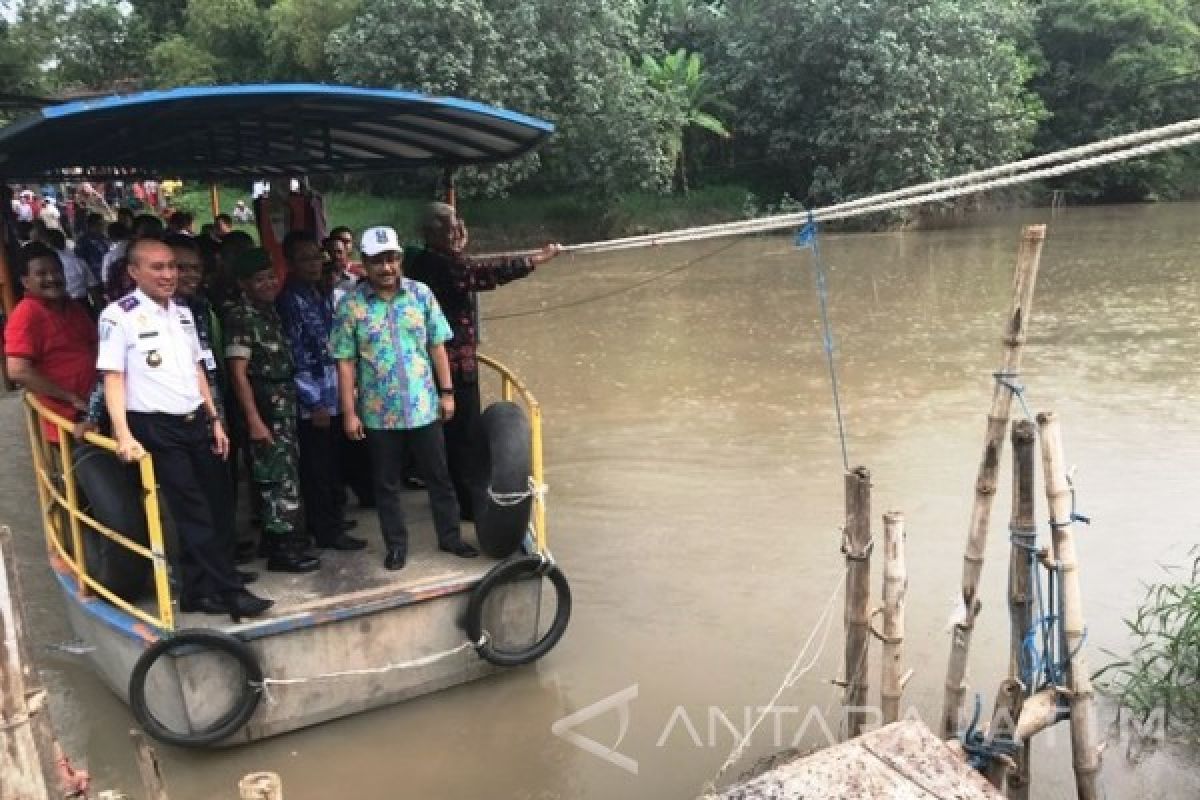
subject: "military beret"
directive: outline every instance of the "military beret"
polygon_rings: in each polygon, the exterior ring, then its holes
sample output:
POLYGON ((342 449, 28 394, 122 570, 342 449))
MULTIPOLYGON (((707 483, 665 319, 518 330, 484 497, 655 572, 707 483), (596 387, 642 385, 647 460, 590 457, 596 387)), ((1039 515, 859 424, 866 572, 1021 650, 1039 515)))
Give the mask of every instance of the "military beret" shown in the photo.
POLYGON ((248 279, 259 272, 272 267, 271 259, 266 250, 260 247, 255 247, 238 254, 233 265, 234 275, 239 279, 248 279))

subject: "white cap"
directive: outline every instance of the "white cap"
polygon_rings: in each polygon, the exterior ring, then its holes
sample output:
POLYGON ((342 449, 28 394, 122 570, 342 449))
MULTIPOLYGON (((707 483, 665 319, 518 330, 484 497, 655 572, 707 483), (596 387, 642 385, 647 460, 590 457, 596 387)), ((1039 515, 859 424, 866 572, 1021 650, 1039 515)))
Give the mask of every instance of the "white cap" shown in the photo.
POLYGON ((360 244, 360 251, 367 256, 374 256, 384 252, 402 250, 396 232, 393 228, 385 226, 377 226, 366 229, 362 234, 360 244))

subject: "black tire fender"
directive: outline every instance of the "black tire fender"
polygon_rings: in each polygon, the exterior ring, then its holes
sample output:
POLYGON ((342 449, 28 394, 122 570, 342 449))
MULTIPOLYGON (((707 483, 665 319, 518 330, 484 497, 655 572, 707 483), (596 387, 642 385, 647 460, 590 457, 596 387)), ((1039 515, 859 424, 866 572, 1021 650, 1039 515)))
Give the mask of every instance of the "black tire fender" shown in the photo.
MULTIPOLYGON (((74 448, 73 461, 75 481, 88 505, 85 513, 98 522, 139 544, 147 547, 149 541, 139 480, 135 466, 124 464, 112 453, 90 444, 80 444, 74 448)), ((84 525, 84 548, 88 573, 108 589, 127 601, 135 602, 145 594, 152 568, 151 561, 84 525)))
POLYGON ((183 747, 198 748, 213 745, 236 733, 252 716, 261 699, 262 670, 255 655, 246 643, 226 633, 213 629, 183 629, 154 643, 140 655, 130 676, 128 692, 130 706, 135 718, 145 731, 158 741, 183 747), (145 692, 146 679, 150 669, 161 657, 182 649, 196 647, 222 651, 233 657, 245 672, 246 680, 244 688, 233 707, 206 729, 183 733, 169 729, 158 720, 149 709, 145 692))
POLYGON ((519 496, 530 491, 530 479, 532 472, 531 425, 522 407, 512 402, 502 401, 489 405, 478 421, 476 431, 478 473, 485 484, 475 487, 475 529, 481 550, 492 558, 505 558, 517 551, 529 526, 533 500, 532 494, 512 503, 498 502, 495 496, 519 496))
POLYGON ((497 565, 483 577, 470 596, 465 621, 466 634, 476 645, 476 652, 484 659, 499 666, 513 667, 533 662, 548 653, 558 642, 566 631, 572 608, 572 596, 566 577, 556 564, 538 555, 513 557, 497 565), (556 589, 557 605, 554 619, 545 635, 527 649, 518 651, 499 650, 491 639, 484 635, 482 616, 485 602, 489 594, 501 585, 525 579, 546 577, 556 589))

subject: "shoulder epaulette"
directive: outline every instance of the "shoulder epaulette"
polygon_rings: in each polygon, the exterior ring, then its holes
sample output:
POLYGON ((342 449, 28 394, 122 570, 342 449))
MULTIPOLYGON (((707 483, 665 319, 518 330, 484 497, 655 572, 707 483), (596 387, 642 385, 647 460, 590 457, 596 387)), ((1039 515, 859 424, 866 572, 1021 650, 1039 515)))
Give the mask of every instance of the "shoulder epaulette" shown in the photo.
POLYGON ((139 305, 139 298, 134 294, 130 294, 117 301, 117 305, 122 311, 129 312, 139 305))

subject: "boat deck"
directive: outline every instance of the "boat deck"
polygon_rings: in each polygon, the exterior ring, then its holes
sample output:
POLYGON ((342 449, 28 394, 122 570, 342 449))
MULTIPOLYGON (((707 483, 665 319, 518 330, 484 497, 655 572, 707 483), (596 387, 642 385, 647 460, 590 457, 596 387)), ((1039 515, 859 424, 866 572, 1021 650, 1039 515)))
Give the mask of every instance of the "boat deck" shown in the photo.
MULTIPOLYGON (((376 509, 359 508, 352 500, 347 507, 346 517, 359 523, 349 534, 367 540, 367 548, 359 551, 313 550, 322 561, 319 571, 298 575, 266 571, 264 559, 258 559, 239 568, 257 572, 260 578, 247 588, 276 602, 263 616, 234 625, 227 616, 177 612, 176 628, 214 628, 238 633, 244 638, 254 638, 286 628, 366 613, 384 607, 392 607, 469 589, 497 562, 489 557, 461 558, 438 551, 426 491, 404 491, 403 500, 409 531, 408 561, 402 570, 390 571, 383 568, 384 550, 376 509)), ((462 522, 463 539, 477 545, 472 523, 462 522)), ((248 519, 241 515, 239 532, 250 531, 248 519)), ((151 598, 141 604, 148 610, 153 609, 151 598)))

